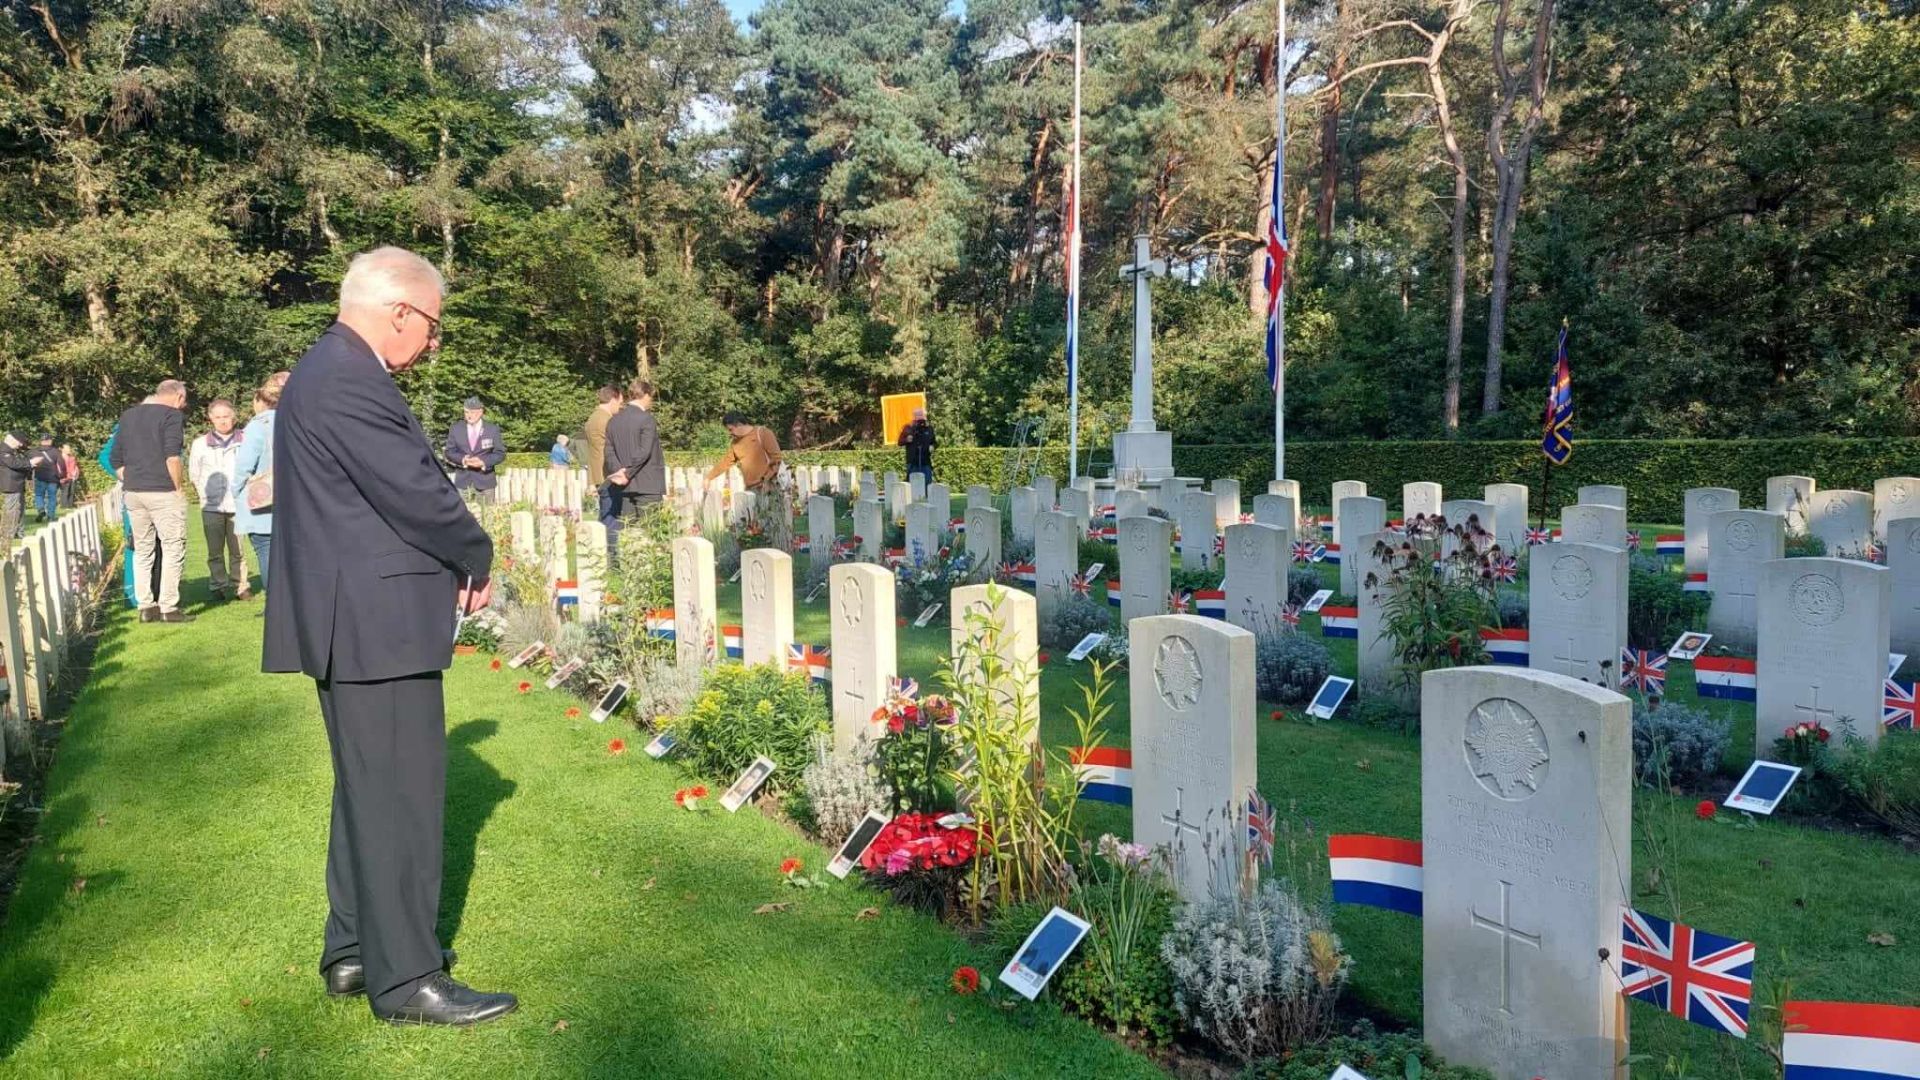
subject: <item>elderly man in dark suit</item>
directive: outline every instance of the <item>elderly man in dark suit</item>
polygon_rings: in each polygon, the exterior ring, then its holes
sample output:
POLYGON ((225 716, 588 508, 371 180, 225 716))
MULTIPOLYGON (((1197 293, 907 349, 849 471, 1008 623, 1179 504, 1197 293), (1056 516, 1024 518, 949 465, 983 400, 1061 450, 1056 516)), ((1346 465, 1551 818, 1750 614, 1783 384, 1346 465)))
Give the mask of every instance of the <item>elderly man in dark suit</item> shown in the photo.
POLYGON ((455 469, 454 480, 456 487, 463 491, 492 492, 498 483, 495 471, 506 457, 499 427, 484 419, 484 406, 478 397, 469 397, 464 404, 464 420, 454 424, 448 433, 444 453, 447 464, 455 469))
POLYGON ((355 257, 342 281, 338 319, 298 363, 281 394, 274 435, 274 588, 268 595, 263 668, 270 672, 301 672, 315 680, 335 775, 326 881, 330 904, 320 968, 329 994, 367 994, 374 1015, 394 1023, 472 1024, 504 1015, 518 1004, 512 995, 475 991, 453 980, 435 930, 441 888, 446 744, 442 673, 450 664, 456 614, 477 611, 489 602, 492 543, 428 452, 430 444, 393 380, 438 341, 443 284, 432 264, 409 252, 388 246, 355 257))

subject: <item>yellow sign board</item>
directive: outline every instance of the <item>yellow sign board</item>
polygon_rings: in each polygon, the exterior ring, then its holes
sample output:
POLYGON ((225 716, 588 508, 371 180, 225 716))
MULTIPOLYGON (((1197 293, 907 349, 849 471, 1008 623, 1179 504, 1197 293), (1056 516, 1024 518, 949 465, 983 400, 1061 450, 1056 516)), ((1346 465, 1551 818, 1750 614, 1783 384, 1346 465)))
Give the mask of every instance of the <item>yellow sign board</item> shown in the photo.
POLYGON ((922 392, 897 394, 883 395, 881 399, 883 439, 886 445, 897 445, 904 429, 911 422, 914 409, 925 409, 927 396, 922 392))

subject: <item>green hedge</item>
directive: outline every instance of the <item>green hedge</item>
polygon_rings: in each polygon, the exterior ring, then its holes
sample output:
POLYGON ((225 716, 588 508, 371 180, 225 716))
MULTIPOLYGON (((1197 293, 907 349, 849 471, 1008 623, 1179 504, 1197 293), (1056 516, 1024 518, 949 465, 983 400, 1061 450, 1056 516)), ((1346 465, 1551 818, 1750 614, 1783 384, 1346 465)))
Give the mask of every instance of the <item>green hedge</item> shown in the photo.
MULTIPOLYGON (((1871 491, 1875 478, 1920 474, 1920 438, 1853 439, 1803 438, 1739 440, 1579 440, 1570 463, 1552 470, 1550 510, 1571 504, 1580 485, 1619 484, 1628 488, 1632 520, 1680 522, 1684 489, 1706 485, 1739 489, 1743 505, 1764 506, 1766 480, 1774 475, 1801 474, 1815 477, 1821 487, 1871 491)), ((1541 496, 1542 458, 1535 441, 1460 441, 1299 442, 1288 445, 1288 474, 1300 482, 1306 503, 1324 507, 1333 481, 1358 478, 1396 507, 1401 484, 1416 481, 1437 481, 1449 495, 1467 493, 1476 498, 1487 483, 1514 482, 1530 485, 1536 502, 1541 496)), ((1272 444, 1175 446, 1175 468, 1182 476, 1239 478, 1247 495, 1264 492, 1273 474, 1272 444)), ((937 477, 957 490, 978 482, 1001 489, 1014 451, 1003 448, 937 448, 934 459, 937 477)), ((897 447, 834 451, 798 451, 786 455, 792 462, 904 471, 904 457, 897 447)), ((1044 467, 1060 478, 1067 472, 1064 447, 1041 450, 1044 467)), ((676 451, 666 455, 674 465, 699 465, 716 460, 711 453, 676 451)), ((510 454, 511 465, 545 467, 544 454, 510 454)))

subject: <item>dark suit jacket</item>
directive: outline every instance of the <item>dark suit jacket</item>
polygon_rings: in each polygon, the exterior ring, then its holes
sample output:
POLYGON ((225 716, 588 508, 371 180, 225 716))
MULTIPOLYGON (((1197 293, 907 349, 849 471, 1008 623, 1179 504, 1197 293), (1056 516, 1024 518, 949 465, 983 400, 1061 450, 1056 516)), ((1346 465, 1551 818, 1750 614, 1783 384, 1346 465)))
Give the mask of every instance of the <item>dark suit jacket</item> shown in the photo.
POLYGON ((608 474, 624 469, 629 473, 624 494, 663 496, 666 488, 664 457, 661 451, 657 423, 653 415, 636 404, 628 404, 611 416, 607 428, 607 446, 604 463, 608 474))
POLYGON ((263 669, 352 682, 377 681, 444 669, 450 665, 457 590, 471 577, 477 584, 490 574, 492 543, 432 457, 429 442, 382 363, 355 332, 336 322, 298 363, 282 393, 274 435, 274 575, 267 605, 263 669))
POLYGON ((444 454, 446 464, 455 470, 455 483, 458 488, 485 492, 494 490, 498 482, 494 470, 505 460, 506 454, 498 425, 483 419, 481 426, 481 441, 483 448, 469 446, 466 423, 463 417, 454 423, 446 440, 444 454), (468 455, 480 457, 485 467, 485 471, 470 470, 460 464, 468 455))

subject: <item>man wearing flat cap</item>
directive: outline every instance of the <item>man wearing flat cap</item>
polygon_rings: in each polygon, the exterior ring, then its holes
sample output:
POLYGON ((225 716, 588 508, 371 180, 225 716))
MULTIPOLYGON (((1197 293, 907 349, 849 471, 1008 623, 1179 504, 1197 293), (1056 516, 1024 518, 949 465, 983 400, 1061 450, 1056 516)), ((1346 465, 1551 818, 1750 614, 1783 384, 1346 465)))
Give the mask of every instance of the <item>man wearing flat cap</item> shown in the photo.
POLYGON ((496 469, 504 460, 506 455, 498 426, 484 419, 484 406, 478 397, 470 397, 464 402, 464 421, 455 423, 449 432, 443 455, 448 466, 454 469, 454 486, 463 491, 492 492, 497 484, 496 469))

